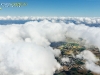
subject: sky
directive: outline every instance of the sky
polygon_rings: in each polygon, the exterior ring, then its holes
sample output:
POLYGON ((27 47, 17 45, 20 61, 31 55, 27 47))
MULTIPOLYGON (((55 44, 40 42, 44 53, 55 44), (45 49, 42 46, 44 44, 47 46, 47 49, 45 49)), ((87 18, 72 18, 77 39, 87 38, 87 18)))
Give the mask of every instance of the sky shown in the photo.
POLYGON ((0 11, 0 16, 9 16, 7 15, 12 16, 42 16, 51 17, 55 16, 62 17, 100 17, 100 0, 0 0, 0 3, 8 3, 23 2, 28 4, 26 6, 18 7, 3 7, 1 6, 0 8, 2 8, 0 11))

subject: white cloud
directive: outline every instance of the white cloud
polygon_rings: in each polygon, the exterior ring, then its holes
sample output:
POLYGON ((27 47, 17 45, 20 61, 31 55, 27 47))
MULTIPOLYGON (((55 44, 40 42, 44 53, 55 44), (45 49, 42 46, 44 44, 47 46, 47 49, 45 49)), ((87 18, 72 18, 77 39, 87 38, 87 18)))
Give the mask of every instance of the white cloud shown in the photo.
POLYGON ((0 50, 0 56, 2 53, 2 59, 0 59, 1 63, 0 64, 0 75, 4 74, 5 75, 18 75, 16 74, 20 75, 18 74, 27 75, 54 75, 52 74, 56 71, 55 70, 60 68, 60 64, 53 58, 55 58, 51 50, 52 50, 52 49, 48 47, 44 47, 37 45, 33 43, 29 43, 22 42, 18 43, 14 43, 4 46, 4 48, 0 48, 4 50, 0 50))
POLYGON ((63 63, 68 62, 70 62, 69 58, 67 57, 63 57, 61 60, 63 63))
POLYGON ((99 74, 100 74, 100 66, 97 65, 93 62, 86 62, 85 64, 87 65, 85 65, 87 69, 99 74))
POLYGON ((78 55, 77 54, 77 58, 84 59, 86 60, 85 65, 86 69, 91 70, 93 72, 100 74, 100 66, 95 64, 98 60, 99 61, 99 59, 97 59, 95 55, 90 51, 88 50, 86 50, 82 52, 78 55))
POLYGON ((84 51, 80 53, 80 54, 76 56, 77 58, 84 59, 88 61, 97 62, 98 60, 94 54, 92 52, 88 50, 84 50, 84 51))
POLYGON ((41 20, 41 21, 45 19, 46 20, 48 20, 53 22, 64 22, 67 23, 65 22, 71 23, 80 24, 84 23, 82 24, 100 24, 100 17, 37 17, 29 16, 31 17, 25 16, 7 16, 3 17, 5 16, 0 16, 0 20, 33 20, 38 21, 36 20, 41 20), (59 20, 60 21, 58 21, 58 20, 59 20))
POLYGON ((54 49, 53 52, 55 56, 55 57, 59 57, 59 56, 61 53, 62 52, 58 49, 54 49))
MULTIPOLYGON (((81 37, 82 38, 85 40, 86 40, 86 45, 89 44, 91 44, 100 48, 100 28, 94 27, 89 27, 83 24, 79 25, 77 25, 73 23, 69 23, 67 24, 64 22, 63 21, 59 23, 55 21, 56 22, 49 21, 44 18, 41 19, 44 20, 39 22, 37 21, 31 21, 24 24, 20 24, 4 25, 0 25, 0 62, 1 60, 0 67, 0 75, 36 75, 53 75, 54 71, 60 68, 60 66, 58 62, 56 61, 55 56, 59 56, 60 55, 60 51, 58 50, 54 50, 50 47, 50 43, 53 42, 55 42, 66 41, 66 37, 70 37, 76 40, 81 37)), ((6 18, 5 19, 5 20, 9 19, 13 19, 10 17, 6 18)), ((22 17, 16 18, 15 16, 15 19, 22 19, 22 17)), ((32 16, 32 19, 40 19, 38 18, 33 18, 32 16)), ((58 18, 50 18, 53 19, 60 19, 58 18)), ((63 20, 66 18, 59 18, 63 20)), ((91 59, 94 61, 95 61, 95 58, 91 59)), ((72 19, 74 18, 69 18, 69 20, 72 19)), ((24 19, 28 19, 27 17, 24 19)), ((81 17, 81 21, 83 21, 82 19, 81 17)), ((90 52, 87 53, 90 54, 90 52)))

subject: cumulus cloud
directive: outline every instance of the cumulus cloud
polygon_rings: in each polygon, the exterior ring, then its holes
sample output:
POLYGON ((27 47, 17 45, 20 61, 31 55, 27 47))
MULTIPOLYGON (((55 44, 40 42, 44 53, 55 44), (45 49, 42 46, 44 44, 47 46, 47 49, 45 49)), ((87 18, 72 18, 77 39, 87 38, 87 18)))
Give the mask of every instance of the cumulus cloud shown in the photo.
POLYGON ((69 58, 67 57, 63 57, 61 60, 63 63, 68 62, 70 62, 69 58))
POLYGON ((51 50, 52 50, 52 49, 48 47, 44 47, 37 45, 33 43, 29 43, 21 42, 19 43, 15 43, 7 45, 5 48, 1 48, 5 51, 0 50, 0 56, 2 53, 2 58, 0 60, 1 61, 0 66, 0 75, 18 75, 16 74, 21 75, 19 74, 24 75, 53 75, 53 74, 55 71, 56 70, 60 68, 60 64, 54 59, 54 56, 51 50))
POLYGON ((100 74, 100 66, 99 66, 95 64, 98 60, 94 54, 90 51, 88 50, 86 50, 82 52, 78 55, 76 57, 81 59, 85 59, 86 60, 85 65, 86 69, 91 70, 93 72, 100 74))
POLYGON ((82 52, 78 55, 76 57, 81 59, 85 59, 87 61, 97 62, 98 60, 94 54, 90 51, 88 50, 86 50, 82 52))
MULTIPOLYGON (((44 26, 48 23, 49 25, 49 22, 48 21, 44 21, 40 24, 37 22, 29 22, 23 25, 18 25, 12 24, 14 25, 10 25, 4 26, 6 25, 0 26, 1 31, 0 29, 1 36, 0 39, 0 62, 1 60, 0 69, 0 75, 4 74, 7 75, 53 75, 54 72, 60 68, 60 64, 56 61, 55 57, 58 57, 60 54, 60 50, 56 49, 54 49, 49 46, 51 41, 59 41, 64 40, 61 37, 62 34, 59 32, 59 28, 58 27, 58 31, 53 34, 50 32, 55 30, 52 28, 53 27, 49 28, 49 26, 44 26), (56 34, 57 32, 58 36, 54 34, 56 34), (41 30, 42 30, 44 31, 42 33, 41 30), (43 30, 43 29, 45 29, 47 30, 43 30), (50 30, 48 29, 52 29, 50 30), (45 24, 42 24, 43 23, 45 24), (44 28, 45 27, 47 28, 44 28), (58 37, 58 40, 57 38, 58 37)), ((54 26, 57 27, 57 26, 58 25, 54 26)))
POLYGON ((93 72, 100 74, 100 66, 97 65, 93 62, 89 62, 89 61, 85 63, 86 65, 85 66, 87 69, 92 71, 93 72))
POLYGON ((61 53, 62 52, 58 49, 54 49, 53 52, 55 56, 55 57, 59 57, 59 56, 61 53))
MULTIPOLYGON (((37 75, 53 75, 54 72, 60 68, 60 64, 56 61, 55 57, 57 57, 60 55, 60 51, 58 49, 54 49, 50 47, 50 44, 53 42, 62 42, 66 41, 66 37, 70 37, 73 39, 77 40, 80 38, 82 38, 87 41, 85 43, 86 45, 91 44, 99 48, 100 50, 100 28, 95 27, 91 27, 87 26, 84 24, 76 25, 78 24, 70 23, 66 24, 66 23, 62 21, 58 23, 59 22, 53 21, 53 22, 48 20, 48 19, 43 18, 43 21, 31 21, 24 24, 18 24, 4 25, 0 25, 0 75, 37 75)), ((54 20, 59 19, 57 18, 53 18, 54 20)), ((91 59, 94 61, 95 61, 95 58, 91 59)), ((88 53, 91 55, 92 55, 89 51, 88 53)), ((10 19, 11 19, 11 17, 7 17, 10 19)), ((66 18, 61 18, 62 20, 66 18)), ((50 17, 49 19, 51 20, 50 17)), ((89 60, 88 58, 87 60, 89 60)), ((26 18, 27 20, 27 17, 26 18)))
POLYGON ((100 17, 37 17, 29 16, 31 17, 25 16, 12 16, 14 17, 10 16, 7 16, 3 17, 5 16, 0 16, 0 20, 31 20, 40 21, 47 20, 51 22, 59 22, 57 23, 62 22, 64 22, 68 24, 69 23, 81 24, 85 24, 90 26, 100 26, 99 23, 100 25, 100 17), (95 24, 96 24, 97 25, 95 25, 95 24))

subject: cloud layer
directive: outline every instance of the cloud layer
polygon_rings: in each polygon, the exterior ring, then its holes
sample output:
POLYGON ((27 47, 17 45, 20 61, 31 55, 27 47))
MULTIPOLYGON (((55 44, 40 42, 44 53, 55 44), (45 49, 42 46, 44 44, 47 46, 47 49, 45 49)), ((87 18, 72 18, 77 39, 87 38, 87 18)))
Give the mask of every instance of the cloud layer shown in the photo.
POLYGON ((58 22, 63 22, 67 24, 70 23, 79 24, 77 25, 81 24, 84 24, 88 26, 91 26, 100 27, 100 17, 37 17, 29 16, 31 17, 26 16, 20 17, 22 16, 15 16, 11 17, 13 16, 9 16, 3 17, 5 16, 0 16, 0 21, 1 19, 0 24, 5 24, 9 23, 10 24, 16 23, 19 24, 17 23, 23 24, 28 21, 38 21, 39 22, 40 21, 47 20, 51 22, 56 22, 60 23, 58 22), (10 21, 9 22, 9 20, 10 20, 10 21))
MULTIPOLYGON (((70 23, 66 24, 65 22, 59 22, 59 23, 55 21, 55 22, 47 20, 48 19, 43 19, 43 21, 30 21, 24 24, 16 24, 4 25, 0 25, 0 75, 37 75, 53 75, 53 73, 61 67, 59 63, 56 61, 55 57, 57 57, 60 55, 60 51, 58 49, 54 49, 49 45, 53 42, 62 42, 66 41, 67 37, 70 37, 74 39, 75 40, 79 40, 79 38, 83 38, 85 41, 85 46, 93 45, 99 48, 100 50, 100 28, 98 27, 90 27, 83 24, 77 25, 79 24, 70 23)), ((56 20, 55 17, 54 19, 56 20)))

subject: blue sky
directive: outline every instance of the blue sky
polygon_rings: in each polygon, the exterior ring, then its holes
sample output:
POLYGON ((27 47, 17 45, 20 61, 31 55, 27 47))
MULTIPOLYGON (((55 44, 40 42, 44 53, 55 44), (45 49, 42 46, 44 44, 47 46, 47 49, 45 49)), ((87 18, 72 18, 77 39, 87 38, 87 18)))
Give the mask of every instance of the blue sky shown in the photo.
POLYGON ((2 7, 2 10, 0 10, 0 16, 8 16, 6 15, 15 16, 52 16, 50 17, 55 16, 64 16, 69 17, 67 16, 72 17, 100 17, 100 0, 0 0, 0 3, 5 3, 20 2, 26 2, 27 4, 27 6, 19 7, 21 8, 15 7, 2 7))

